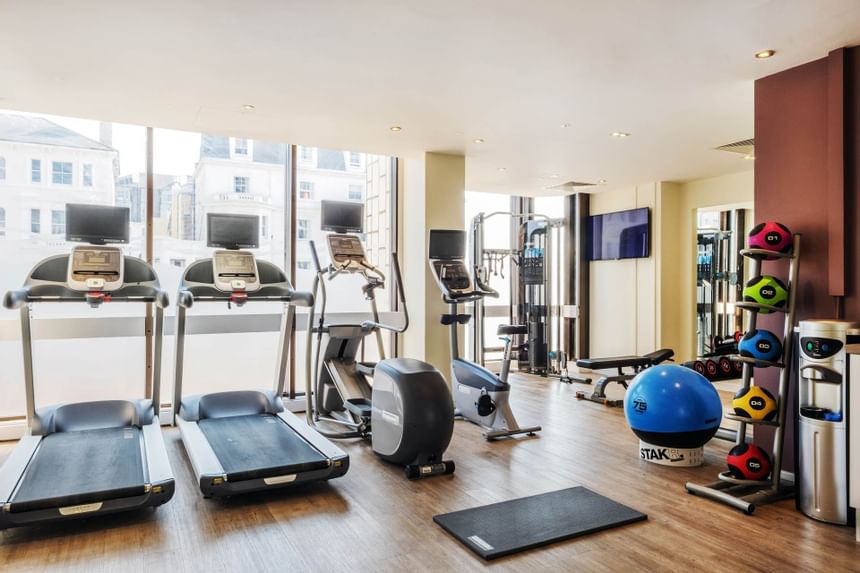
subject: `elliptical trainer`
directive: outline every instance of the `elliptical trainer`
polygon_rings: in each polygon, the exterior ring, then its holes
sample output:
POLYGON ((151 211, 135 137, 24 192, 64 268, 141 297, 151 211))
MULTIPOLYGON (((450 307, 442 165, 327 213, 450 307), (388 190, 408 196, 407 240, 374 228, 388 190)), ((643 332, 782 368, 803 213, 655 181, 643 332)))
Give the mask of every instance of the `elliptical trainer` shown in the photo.
MULTIPOLYGON (((484 437, 488 440, 519 434, 533 435, 541 430, 540 426, 519 427, 509 403, 510 386, 507 380, 510 356, 510 339, 507 340, 501 377, 479 365, 459 357, 458 325, 468 323, 472 315, 458 313, 458 305, 480 300, 488 296, 496 298, 499 294, 476 277, 476 289, 472 285, 470 275, 464 261, 466 232, 456 230, 431 230, 429 244, 429 263, 434 277, 442 292, 443 301, 450 305, 449 313, 441 315, 441 323, 450 327, 452 387, 457 414, 485 429, 484 437)), ((499 330, 500 335, 521 335, 527 327, 519 325, 503 325, 499 330)))
POLYGON ((322 231, 333 231, 326 237, 331 263, 322 269, 314 242, 310 240, 310 249, 316 271, 313 287, 314 303, 310 310, 306 351, 306 375, 307 421, 324 436, 335 439, 360 437, 371 441, 373 451, 385 460, 405 466, 407 476, 411 479, 454 473, 454 462, 441 459, 453 435, 454 412, 452 398, 447 383, 441 373, 430 364, 410 358, 385 358, 381 330, 403 333, 408 326, 409 320, 397 256, 392 252, 391 263, 404 322, 400 327, 381 323, 375 297, 376 290, 384 287, 385 275, 367 259, 362 243, 356 233, 362 233, 363 205, 349 202, 322 201, 322 231), (326 310, 327 296, 326 283, 344 275, 360 275, 365 282, 361 289, 365 299, 370 302, 372 319, 357 323, 334 323, 327 321, 326 310), (362 343, 370 334, 376 338, 380 360, 375 363, 358 361, 357 355, 362 343), (331 431, 316 425, 319 420, 348 428, 342 431, 331 431))

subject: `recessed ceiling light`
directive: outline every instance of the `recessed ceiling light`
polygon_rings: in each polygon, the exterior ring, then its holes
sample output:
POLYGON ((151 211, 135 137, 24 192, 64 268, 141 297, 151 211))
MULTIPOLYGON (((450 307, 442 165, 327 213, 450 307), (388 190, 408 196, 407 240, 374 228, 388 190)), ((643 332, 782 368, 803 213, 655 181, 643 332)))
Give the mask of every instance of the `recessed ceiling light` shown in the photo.
POLYGON ((559 178, 559 175, 557 174, 550 174, 548 178, 555 179, 559 178))
POLYGON ((484 143, 484 139, 480 138, 475 138, 474 140, 473 138, 473 143, 477 144, 481 144, 484 143))
POLYGON ((505 172, 506 170, 506 168, 504 167, 499 167, 498 170, 500 172, 505 172))
POLYGON ((770 50, 766 50, 755 53, 755 58, 758 59, 767 59, 775 55, 775 50, 769 49, 770 50))
POLYGON ((748 154, 743 156, 743 159, 748 160, 755 160, 755 156, 751 154, 748 154))
POLYGON ((562 128, 567 128, 571 127, 572 124, 567 122, 560 124, 561 129, 562 128))
POLYGON ((625 138, 630 136, 631 134, 627 132, 616 131, 611 133, 612 136, 618 138, 625 138))
POLYGON ((244 104, 246 105, 242 105, 242 110, 245 111, 253 111, 255 110, 255 106, 251 104, 244 104))
POLYGON ((402 127, 400 126, 398 126, 394 125, 396 126, 392 126, 388 129, 393 132, 398 132, 402 131, 402 127))
POLYGON ((598 184, 604 184, 608 181, 605 179, 600 179, 599 181, 598 179, 598 184))

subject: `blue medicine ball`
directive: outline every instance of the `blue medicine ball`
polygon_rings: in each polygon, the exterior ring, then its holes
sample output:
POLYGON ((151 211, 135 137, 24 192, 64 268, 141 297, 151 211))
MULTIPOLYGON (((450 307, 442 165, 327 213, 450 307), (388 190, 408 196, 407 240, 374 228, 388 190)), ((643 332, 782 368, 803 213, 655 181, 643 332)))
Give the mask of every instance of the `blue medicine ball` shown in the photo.
POLYGON ((658 365, 646 369, 635 377, 626 393, 624 404, 625 415, 632 430, 643 441, 656 446, 680 448, 698 448, 711 439, 718 429, 721 421, 723 408, 717 391, 705 377, 693 370, 679 365, 658 365))
POLYGON ((768 362, 776 362, 782 354, 782 345, 778 337, 773 333, 769 331, 761 329, 756 329, 746 334, 741 340, 738 345, 738 349, 741 356, 752 358, 768 362))

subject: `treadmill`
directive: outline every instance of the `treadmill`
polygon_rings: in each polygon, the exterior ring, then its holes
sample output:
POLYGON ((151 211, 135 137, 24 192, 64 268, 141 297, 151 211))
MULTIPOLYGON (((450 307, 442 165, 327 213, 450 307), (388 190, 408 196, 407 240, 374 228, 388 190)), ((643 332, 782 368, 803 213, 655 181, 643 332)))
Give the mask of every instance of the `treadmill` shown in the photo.
MULTIPOLYGON (((22 288, 5 293, 3 304, 6 309, 20 309, 26 395, 27 431, 0 469, 0 529, 66 520, 160 505, 170 500, 174 492, 174 482, 158 418, 163 317, 169 299, 151 265, 140 259, 124 255, 119 247, 106 244, 129 242, 129 209, 125 208, 68 204, 66 208, 66 240, 90 243, 74 247, 71 253, 45 258, 31 270, 22 288), (151 390, 151 399, 91 401, 54 405, 36 409, 35 402, 31 324, 31 305, 45 303, 83 303, 98 310, 102 305, 123 302, 155 305, 155 324, 151 390)), ((98 350, 82 356, 79 376, 85 377, 87 368, 100 367, 98 350)))
POLYGON ((179 427, 184 445, 204 497, 222 497, 343 476, 348 471, 349 459, 345 453, 309 426, 305 421, 286 410, 282 401, 295 306, 312 306, 312 293, 295 291, 280 267, 258 259, 248 249, 258 247, 259 221, 258 216, 208 213, 207 218, 207 246, 217 248, 212 257, 196 261, 185 269, 179 289, 176 322, 176 349, 173 403, 176 423, 179 427), (276 384, 274 390, 238 390, 187 396, 182 395, 184 349, 187 310, 195 303, 214 302, 241 307, 248 302, 284 302, 278 349, 276 384))

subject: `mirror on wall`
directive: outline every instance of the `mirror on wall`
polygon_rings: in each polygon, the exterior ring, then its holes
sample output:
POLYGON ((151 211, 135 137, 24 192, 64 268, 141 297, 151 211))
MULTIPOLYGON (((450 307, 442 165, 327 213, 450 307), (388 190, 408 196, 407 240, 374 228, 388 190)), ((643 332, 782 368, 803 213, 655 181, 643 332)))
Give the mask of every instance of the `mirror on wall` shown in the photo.
POLYGON ((746 316, 735 304, 742 299, 742 292, 749 270, 740 252, 745 246, 745 238, 753 222, 752 209, 734 206, 698 209, 697 215, 696 252, 696 354, 706 376, 714 381, 740 379, 740 368, 729 358, 737 352, 737 343, 746 327, 746 316))

